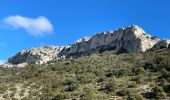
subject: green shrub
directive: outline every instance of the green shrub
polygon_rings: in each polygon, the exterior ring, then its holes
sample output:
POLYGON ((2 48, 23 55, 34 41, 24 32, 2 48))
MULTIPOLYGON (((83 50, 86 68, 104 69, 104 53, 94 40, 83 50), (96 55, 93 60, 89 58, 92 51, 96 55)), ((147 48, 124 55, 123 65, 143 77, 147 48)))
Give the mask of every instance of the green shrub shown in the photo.
POLYGON ((129 95, 128 94, 127 100, 144 100, 144 99, 140 94, 134 93, 129 95))
POLYGON ((112 93, 116 93, 116 92, 118 88, 119 87, 117 82, 113 79, 109 80, 106 84, 104 88, 99 89, 99 91, 101 91, 107 93, 107 94, 112 93))
POLYGON ((78 86, 77 84, 72 84, 68 86, 65 90, 65 91, 70 92, 75 90, 79 87, 78 86))
POLYGON ((127 94, 127 90, 125 89, 123 89, 119 91, 116 93, 116 95, 121 96, 126 96, 127 94))
POLYGON ((132 81, 134 81, 138 84, 144 83, 145 82, 144 77, 145 76, 134 76, 136 77, 132 78, 132 81))
POLYGON ((77 77, 77 80, 80 81, 81 84, 85 84, 92 83, 95 78, 96 77, 92 74, 86 73, 88 74, 80 75, 77 77))
POLYGON ((156 87, 151 90, 153 90, 154 98, 159 99, 165 99, 166 95, 162 87, 158 86, 154 86, 156 87))
POLYGON ((102 77, 98 77, 100 78, 96 81, 98 82, 102 82, 106 80, 106 77, 104 76, 100 76, 102 77))
POLYGON ((96 94, 93 88, 84 88, 83 91, 84 93, 80 96, 80 100, 98 100, 96 98, 96 94))
POLYGON ((136 82, 131 82, 128 84, 128 88, 137 88, 137 86, 136 82))
POLYGON ((0 84, 0 94, 1 94, 5 93, 8 88, 6 85, 2 84, 0 84))
POLYGON ((134 75, 145 74, 145 72, 146 72, 144 68, 142 67, 136 68, 136 66, 133 70, 134 75))
POLYGON ((50 100, 63 100, 64 99, 64 95, 63 94, 59 94, 57 95, 50 100))

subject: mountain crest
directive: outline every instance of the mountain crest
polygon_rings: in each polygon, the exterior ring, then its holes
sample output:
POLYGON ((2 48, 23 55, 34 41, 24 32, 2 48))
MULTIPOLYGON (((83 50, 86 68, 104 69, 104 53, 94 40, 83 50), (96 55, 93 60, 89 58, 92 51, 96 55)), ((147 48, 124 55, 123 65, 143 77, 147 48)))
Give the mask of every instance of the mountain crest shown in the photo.
POLYGON ((148 34, 140 27, 136 25, 133 25, 131 26, 120 28, 114 31, 110 31, 98 33, 94 35, 91 37, 85 37, 76 41, 76 42, 70 45, 66 46, 47 46, 36 48, 32 48, 28 50, 23 50, 16 54, 15 56, 11 57, 5 65, 8 66, 9 64, 16 65, 24 63, 29 64, 31 63, 36 64, 41 64, 46 63, 49 61, 60 59, 67 59, 77 57, 79 56, 92 54, 92 53, 97 51, 112 50, 124 50, 127 52, 139 52, 137 51, 145 52, 146 50, 155 49, 153 50, 158 49, 162 47, 169 47, 170 41, 170 40, 161 40, 148 34))

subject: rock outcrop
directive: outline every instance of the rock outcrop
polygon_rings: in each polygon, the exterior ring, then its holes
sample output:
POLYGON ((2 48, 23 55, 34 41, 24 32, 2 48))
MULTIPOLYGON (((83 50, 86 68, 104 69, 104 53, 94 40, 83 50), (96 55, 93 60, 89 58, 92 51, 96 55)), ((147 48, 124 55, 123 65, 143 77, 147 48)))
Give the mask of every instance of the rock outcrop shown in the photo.
POLYGON ((141 28, 139 26, 133 25, 134 26, 124 27, 126 28, 121 28, 115 31, 111 31, 100 33, 95 34, 95 35, 90 38, 85 38, 78 40, 79 41, 75 43, 64 49, 60 54, 60 56, 64 56, 67 58, 77 55, 85 54, 90 53, 94 51, 101 51, 111 49, 122 49, 128 52, 132 52, 141 51, 143 52, 153 47, 156 43, 160 41, 160 40, 149 35, 145 33, 145 31, 141 28))
POLYGON ((168 47, 170 43, 170 41, 168 40, 163 40, 161 41, 160 39, 153 37, 149 35, 140 27, 136 25, 132 25, 132 26, 121 28, 115 31, 110 31, 99 33, 96 34, 91 37, 86 37, 81 39, 77 41, 73 44, 66 46, 46 46, 38 48, 32 48, 28 50, 25 50, 21 51, 17 54, 9 59, 6 65, 10 64, 15 65, 28 63, 26 64, 41 64, 46 63, 49 61, 60 59, 67 59, 83 55, 92 54, 92 53, 97 51, 112 50, 116 49, 117 50, 123 50, 127 52, 137 52, 139 51, 144 52, 147 50, 154 48, 159 48, 163 46, 168 47))
POLYGON ((32 48, 28 50, 23 50, 19 52, 19 53, 14 56, 10 58, 9 57, 8 63, 13 64, 17 65, 16 64, 26 63, 33 64, 31 63, 36 64, 40 64, 47 63, 49 61, 56 59, 58 59, 57 56, 59 52, 63 49, 63 46, 43 46, 45 47, 36 48, 32 48))
POLYGON ((152 49, 150 50, 156 50, 164 48, 170 48, 170 40, 162 40, 160 41, 154 45, 152 49))

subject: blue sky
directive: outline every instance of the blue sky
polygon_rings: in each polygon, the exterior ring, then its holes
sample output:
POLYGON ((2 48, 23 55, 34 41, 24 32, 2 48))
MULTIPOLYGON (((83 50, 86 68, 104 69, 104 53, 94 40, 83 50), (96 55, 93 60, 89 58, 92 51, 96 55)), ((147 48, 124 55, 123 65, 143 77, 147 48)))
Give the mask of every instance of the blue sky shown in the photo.
POLYGON ((7 60, 11 56, 15 54, 19 51, 24 49, 28 49, 32 47, 38 47, 44 45, 66 45, 72 43, 78 39, 86 36, 90 36, 97 32, 101 32, 116 29, 120 27, 132 25, 133 24, 141 26, 147 33, 158 36, 160 38, 170 38, 170 4, 170 0, 0 0, 0 59, 0 63, 7 60), (45 23, 42 25, 39 23, 45 23))

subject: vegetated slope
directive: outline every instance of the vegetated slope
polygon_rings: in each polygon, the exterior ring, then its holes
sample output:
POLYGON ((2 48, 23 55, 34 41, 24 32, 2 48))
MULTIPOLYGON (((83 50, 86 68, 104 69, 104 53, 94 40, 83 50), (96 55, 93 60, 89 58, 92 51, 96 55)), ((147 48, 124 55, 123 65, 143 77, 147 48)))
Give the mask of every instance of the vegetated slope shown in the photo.
POLYGON ((62 60, 54 61, 47 64, 39 65, 29 65, 25 67, 21 68, 11 67, 13 68, 2 68, 0 71, 0 99, 4 99, 8 100, 10 98, 16 99, 31 100, 61 100, 65 99, 74 100, 108 100, 116 98, 121 99, 138 100, 155 98, 153 99, 164 99, 169 97, 170 93, 170 49, 162 49, 155 51, 140 52, 132 53, 121 53, 118 51, 107 51, 100 53, 96 53, 89 56, 77 58, 78 59, 62 60))

